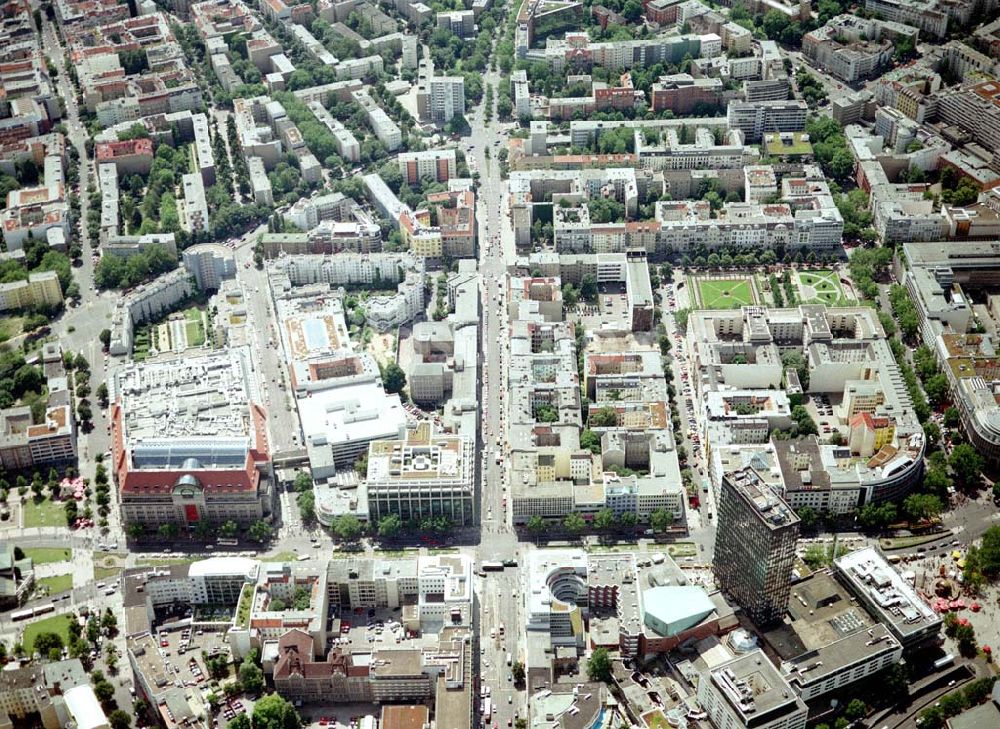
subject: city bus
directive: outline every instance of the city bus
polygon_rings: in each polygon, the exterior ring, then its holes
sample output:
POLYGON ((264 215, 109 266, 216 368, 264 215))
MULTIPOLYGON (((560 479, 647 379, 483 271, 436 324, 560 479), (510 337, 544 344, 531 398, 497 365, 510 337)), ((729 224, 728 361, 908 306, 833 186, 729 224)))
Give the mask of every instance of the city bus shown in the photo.
POLYGON ((500 571, 504 570, 504 566, 503 562, 497 561, 485 561, 481 563, 481 568, 484 572, 487 571, 500 571))
POLYGON ((27 619, 54 611, 54 606, 50 604, 46 604, 32 608, 27 608, 19 611, 11 612, 10 617, 11 621, 15 622, 27 619))
POLYGON ((486 697, 483 701, 483 718, 485 722, 489 722, 491 718, 492 712, 492 701, 490 697, 486 697))

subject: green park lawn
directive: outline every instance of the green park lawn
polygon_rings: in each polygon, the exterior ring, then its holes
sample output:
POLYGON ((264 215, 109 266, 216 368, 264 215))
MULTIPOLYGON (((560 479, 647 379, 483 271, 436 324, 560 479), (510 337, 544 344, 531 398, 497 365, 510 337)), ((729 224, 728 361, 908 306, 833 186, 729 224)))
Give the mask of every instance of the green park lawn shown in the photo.
POLYGON ((701 302, 701 309, 734 309, 754 303, 752 284, 750 279, 710 279, 696 279, 701 302))
POLYGON ((0 318, 0 342, 4 342, 18 335, 22 332, 22 326, 23 318, 16 316, 5 316, 0 318))
POLYGON ((836 305, 846 299, 836 271, 825 271, 798 272, 800 296, 802 303, 809 304, 819 304, 836 305))
POLYGON ((800 155, 811 154, 813 150, 812 145, 804 138, 804 134, 800 132, 795 132, 792 136, 791 140, 787 140, 789 143, 777 136, 766 144, 766 148, 769 155, 773 156, 792 155, 800 155))
POLYGON ((195 308, 191 308, 184 311, 187 342, 189 347, 195 347, 202 346, 205 341, 205 333, 204 324, 201 311, 195 308))
POLYGON ((284 551, 262 557, 262 561, 269 562, 292 562, 297 561, 299 554, 289 551, 284 551))
POLYGON ((118 553, 94 553, 93 559, 94 573, 94 581, 100 581, 109 578, 116 577, 121 573, 126 555, 118 553))
POLYGON ((136 561, 137 566, 146 567, 164 567, 172 565, 190 564, 197 560, 190 558, 178 557, 180 558, 140 558, 136 561))
POLYGON ((667 550, 672 557, 684 557, 695 556, 697 553, 697 548, 694 542, 678 542, 668 545, 667 550))
POLYGON ((31 623, 24 628, 22 640, 22 644, 27 654, 31 655, 33 651, 33 647, 35 638, 42 633, 51 632, 58 634, 63 640, 64 644, 68 644, 70 636, 69 631, 69 627, 71 618, 67 615, 56 615, 37 622, 31 623))
POLYGON ((49 595, 54 595, 71 590, 73 586, 73 573, 68 574, 39 578, 36 581, 37 585, 46 588, 49 595))
POLYGON ((26 557, 31 558, 36 565, 68 561, 71 559, 72 551, 70 548, 24 548, 23 551, 26 557))
POLYGON ((65 526, 66 522, 65 512, 61 504, 45 499, 36 503, 33 498, 29 498, 23 505, 24 528, 36 527, 65 526))

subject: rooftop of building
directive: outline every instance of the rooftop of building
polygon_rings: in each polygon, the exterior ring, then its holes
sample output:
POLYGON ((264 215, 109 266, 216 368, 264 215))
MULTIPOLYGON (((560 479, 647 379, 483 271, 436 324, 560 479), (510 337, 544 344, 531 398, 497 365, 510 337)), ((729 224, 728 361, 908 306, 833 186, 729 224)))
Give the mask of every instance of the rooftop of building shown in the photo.
POLYGON ((429 723, 429 711, 427 707, 422 705, 394 705, 392 706, 382 706, 380 725, 383 729, 424 729, 429 723))
POLYGON ((145 460, 179 466, 190 456, 182 446, 182 442, 198 443, 198 455, 204 466, 213 461, 216 454, 224 462, 234 449, 241 450, 244 458, 256 431, 250 405, 259 401, 257 375, 247 349, 239 348, 162 362, 128 364, 117 371, 113 379, 114 396, 123 410, 124 435, 137 466, 145 460))
POLYGON ((437 433, 432 422, 424 420, 415 426, 407 428, 404 439, 378 440, 369 446, 367 480, 371 483, 387 484, 392 483, 418 483, 426 481, 466 481, 471 478, 468 439, 459 436, 437 433))
POLYGON ((862 595, 873 608, 880 620, 886 622, 898 633, 904 635, 921 632, 932 626, 941 624, 942 619, 902 576, 875 548, 867 547, 837 558, 834 562, 838 572, 852 588, 855 593, 862 595))
POLYGON ((873 619, 843 586, 828 572, 818 572, 792 586, 789 602, 790 621, 764 634, 765 640, 781 661, 781 669, 791 682, 812 683, 865 659, 880 647, 895 650, 900 646, 884 626, 873 619))
POLYGON ((984 727, 1000 725, 1000 702, 995 691, 992 699, 984 703, 964 711, 956 716, 947 719, 947 729, 980 729, 984 727))
POLYGON ((710 672, 710 679, 725 699, 734 713, 748 723, 751 716, 762 721, 773 721, 779 716, 799 710, 805 712, 805 706, 761 650, 756 650, 728 661, 710 672))
POLYGON ((771 530, 787 528, 796 524, 800 521, 796 514, 772 488, 765 484, 758 474, 751 467, 738 471, 728 473, 723 476, 723 482, 729 484, 757 514, 761 522, 771 530))
POLYGON ((922 266, 929 267, 948 266, 958 269, 996 268, 1000 263, 1000 242, 987 241, 948 241, 908 242, 903 244, 903 252, 911 266, 922 266))
POLYGON ((586 729, 600 725, 603 715, 607 689, 603 684, 597 683, 555 683, 543 691, 534 693, 531 698, 530 729, 586 729))

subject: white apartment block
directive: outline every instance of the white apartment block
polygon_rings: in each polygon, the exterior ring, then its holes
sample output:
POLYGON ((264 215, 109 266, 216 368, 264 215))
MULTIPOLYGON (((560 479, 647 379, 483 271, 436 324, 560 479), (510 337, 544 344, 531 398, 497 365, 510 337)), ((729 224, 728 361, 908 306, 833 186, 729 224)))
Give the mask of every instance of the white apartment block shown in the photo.
POLYGON ((429 120, 441 125, 446 124, 456 116, 465 116, 464 78, 457 76, 433 76, 433 69, 428 64, 423 67, 422 75, 418 82, 417 97, 418 116, 424 120, 429 120))
POLYGON ((371 97, 365 89, 352 92, 351 97, 361 107, 365 114, 367 122, 378 140, 391 152, 396 150, 402 145, 402 132, 392 119, 385 112, 371 97))
POLYGON ((804 130, 807 113, 807 105, 802 101, 770 101, 753 103, 732 101, 728 105, 727 118, 729 129, 737 129, 743 132, 748 142, 759 142, 765 133, 795 132, 804 130))
POLYGON ((294 38, 298 41, 313 58, 320 63, 327 66, 334 66, 339 62, 315 37, 306 27, 295 23, 287 23, 282 26, 292 34, 294 38))
POLYGON ((211 186, 215 181, 215 169, 214 158, 211 140, 209 134, 209 123, 205 114, 196 114, 191 117, 194 134, 194 143, 195 163, 198 171, 201 175, 204 185, 211 186))
POLYGON ((274 202, 272 187, 264 166, 263 160, 260 157, 252 156, 247 159, 247 164, 250 177, 250 184, 255 203, 262 205, 272 206, 274 202))
POLYGON ((515 70, 511 77, 512 98, 515 117, 519 119, 531 116, 530 97, 530 90, 526 71, 522 70, 515 70))
POLYGON ((208 233, 210 225, 204 186, 200 173, 190 173, 182 176, 182 186, 184 197, 182 209, 181 222, 182 228, 190 233, 208 233))
POLYGON ((938 0, 865 0, 865 10, 887 20, 905 24, 919 28, 922 32, 942 39, 947 33, 949 16, 947 12, 938 8, 938 0))
POLYGON ((359 58, 346 60, 337 64, 334 69, 337 80, 373 78, 382 74, 383 70, 383 60, 381 56, 376 55, 359 58))
POLYGON ((353 133, 331 115, 321 102, 314 100, 308 102, 309 108, 320 122, 326 126, 333 136, 338 154, 344 159, 350 162, 358 162, 360 158, 360 146, 353 133))

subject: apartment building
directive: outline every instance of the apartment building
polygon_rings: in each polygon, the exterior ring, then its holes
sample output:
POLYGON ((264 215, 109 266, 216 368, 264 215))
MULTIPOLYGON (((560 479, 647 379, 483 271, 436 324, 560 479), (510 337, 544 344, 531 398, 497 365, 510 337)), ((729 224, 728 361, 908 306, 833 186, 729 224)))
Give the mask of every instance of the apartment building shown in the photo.
POLYGON ((331 193, 298 199, 283 216, 286 222, 308 232, 324 221, 347 222, 354 220, 361 222, 360 216, 364 215, 359 206, 351 199, 340 193, 331 193))
POLYGON ((915 42, 918 30, 911 26, 905 26, 898 23, 863 19, 853 15, 843 14, 830 19, 825 25, 806 34, 802 43, 803 54, 833 75, 849 83, 871 76, 877 71, 891 62, 895 47, 894 42, 905 38, 915 42))
POLYGON ((372 131, 389 152, 397 150, 402 145, 402 134, 399 128, 385 112, 371 97, 365 89, 351 92, 351 97, 361 108, 372 131))
POLYGON ((944 90, 937 95, 937 118, 945 123, 957 126, 995 157, 1000 151, 1000 81, 989 80, 978 83, 968 84, 944 90))
POLYGON ((530 89, 527 76, 527 72, 523 70, 515 70, 511 76, 511 87, 512 91, 511 96, 513 103, 515 116, 519 119, 530 117, 532 113, 530 103, 530 89))
POLYGON ((165 662, 149 633, 156 610, 175 605, 224 605, 236 608, 227 639, 236 657, 245 657, 254 647, 263 653, 264 666, 282 697, 308 703, 437 699, 439 716, 451 722, 448 726, 465 727, 471 714, 471 653, 467 651, 473 597, 472 562, 465 556, 439 555, 407 560, 317 561, 261 564, 246 558, 213 558, 162 570, 132 569, 124 574, 126 614, 135 615, 128 639, 129 657, 144 699, 163 702, 174 684, 164 680, 165 662), (403 639, 390 646, 381 641, 375 647, 365 637, 364 624, 352 629, 347 617, 366 610, 398 611, 387 623, 387 630, 403 639))
POLYGON ((665 35, 627 41, 603 42, 591 42, 585 31, 566 32, 564 39, 548 37, 545 49, 525 54, 531 60, 544 61, 557 72, 569 67, 585 70, 597 66, 619 73, 635 68, 645 68, 659 63, 677 65, 687 54, 694 58, 718 57, 722 52, 722 42, 720 37, 713 33, 701 35, 665 35))
POLYGON ((471 10, 440 12, 436 15, 437 28, 448 30, 454 34, 462 38, 469 38, 474 35, 475 27, 475 13, 471 10))
POLYGON ((467 258, 475 255, 477 226, 476 215, 476 199, 473 190, 432 193, 427 196, 428 205, 435 206, 441 240, 441 255, 453 258, 467 258))
POLYGON ((644 131, 637 129, 634 136, 635 154, 642 169, 651 171, 666 170, 670 171, 707 169, 718 170, 739 169, 755 164, 759 161, 760 153, 756 147, 742 144, 731 138, 728 132, 724 133, 721 144, 717 143, 715 133, 710 129, 699 125, 695 128, 693 140, 683 144, 676 127, 666 127, 644 131))
POLYGON ((184 267, 194 279, 195 285, 199 291, 218 291, 221 287, 222 281, 235 278, 236 272, 236 264, 233 250, 225 245, 217 243, 205 243, 190 246, 182 251, 182 258, 184 267))
POLYGON ((455 116, 465 116, 465 98, 464 79, 460 76, 437 76, 430 64, 425 64, 421 69, 417 87, 417 104, 418 116, 421 120, 430 121, 440 125, 448 124, 455 116))
POLYGON ((257 156, 251 156, 247 158, 247 163, 250 179, 251 190, 255 203, 270 206, 274 204, 273 190, 265 168, 263 160, 257 156))
POLYGON ((239 141, 244 154, 248 158, 256 156, 261 159, 266 169, 270 170, 277 164, 283 152, 282 141, 278 138, 275 126, 276 122, 286 116, 283 107, 265 96, 249 98, 238 98, 233 100, 233 115, 235 119, 239 141))
POLYGON ((115 142, 103 142, 95 145, 95 156, 97 165, 109 163, 115 166, 119 176, 137 175, 141 177, 148 175, 153 161, 153 144, 150 138, 139 138, 134 140, 115 142))
POLYGON ((949 17, 947 12, 939 8, 938 0, 865 0, 865 10, 887 20, 908 25, 919 28, 921 32, 941 39, 947 34, 949 17))
POLYGON ((3 235, 8 252, 21 250, 29 235, 37 239, 46 238, 50 230, 60 230, 64 240, 70 237, 70 219, 65 187, 58 183, 49 184, 47 180, 45 185, 24 188, 10 191, 7 196, 6 207, 0 214, 0 222, 3 226, 3 235))
POLYGON ((337 65, 338 59, 330 53, 320 41, 303 25, 291 23, 282 24, 283 26, 311 57, 322 65, 332 67, 337 65))
POLYGON ((998 19, 984 25, 975 30, 973 34, 974 41, 984 54, 993 58, 1000 58, 1000 17, 998 19))
POLYGON ((100 239, 102 243, 119 234, 119 217, 120 213, 119 198, 119 190, 117 168, 112 164, 97 165, 98 175, 98 183, 101 196, 100 221, 100 239))
POLYGON ((76 457, 76 422, 65 390, 52 393, 47 404, 43 420, 35 424, 29 407, 14 407, 0 411, 0 464, 8 470, 24 470, 48 464, 58 464, 74 462, 76 457))
POLYGON ((320 284, 332 287, 347 284, 361 284, 384 286, 396 283, 396 294, 382 293, 369 297, 365 303, 367 321, 382 332, 409 321, 422 311, 424 306, 423 279, 423 263, 409 254, 378 253, 356 254, 344 251, 333 256, 321 255, 296 255, 277 260, 271 268, 272 285, 285 293, 294 287, 320 284))
POLYGON ((688 329, 703 369, 716 372, 716 388, 722 391, 737 388, 778 388, 790 381, 774 343, 780 341, 783 347, 801 346, 810 356, 810 392, 833 392, 842 402, 836 425, 847 442, 850 437, 850 421, 860 412, 894 421, 893 438, 870 458, 835 446, 822 445, 812 459, 805 453, 790 458, 788 468, 783 467, 788 492, 802 490, 801 499, 834 489, 850 500, 850 489, 857 489, 853 504, 885 501, 903 497, 922 475, 923 433, 893 357, 875 316, 869 311, 860 307, 817 308, 809 306, 783 310, 748 307, 739 313, 710 312, 693 314, 688 329), (808 480, 788 475, 798 470, 831 474, 831 481, 820 480, 812 490, 808 480))
POLYGON ((353 133, 340 122, 332 117, 328 110, 323 106, 322 102, 313 100, 306 104, 320 122, 326 126, 333 136, 338 155, 350 162, 360 162, 360 146, 353 133))
POLYGON ((207 233, 210 229, 210 222, 204 185, 202 175, 196 172, 183 175, 181 179, 181 185, 183 192, 183 203, 181 209, 181 227, 189 233, 207 233))
POLYGON ((807 107, 804 101, 768 101, 752 103, 748 102, 730 101, 727 110, 727 121, 730 129, 737 129, 744 133, 747 142, 759 142, 765 133, 798 132, 805 130, 807 107))
POLYGON ((208 119, 205 114, 194 114, 192 118, 192 124, 194 140, 194 163, 198 172, 200 173, 205 186, 210 186, 214 184, 216 179, 215 170, 214 154, 210 137, 208 119))
POLYGON ((988 239, 980 242, 960 241, 938 242, 916 242, 904 244, 898 271, 916 305, 922 339, 936 354, 949 381, 953 401, 959 412, 966 437, 979 453, 991 463, 1000 462, 1000 409, 991 393, 997 377, 993 337, 970 333, 973 317, 971 300, 966 290, 990 289, 1000 277, 1000 249, 988 239))
POLYGON ((196 290, 193 276, 182 266, 153 280, 138 286, 117 302, 112 313, 111 330, 112 334, 109 351, 113 356, 128 354, 132 352, 134 327, 169 312, 178 304, 186 299, 196 290))
MULTIPOLYGON (((0 545, 0 605, 5 610, 14 609, 27 599, 35 585, 34 563, 32 559, 28 557, 15 558, 15 545, 8 541, 0 545)), ((4 711, 11 713, 10 709, 16 709, 16 700, 6 704, 0 698, 0 717, 4 711)))
POLYGON ((675 74, 661 77, 651 86, 652 110, 656 112, 669 109, 679 116, 688 116, 699 112, 703 114, 719 106, 724 82, 715 78, 694 78, 689 74, 675 74))
POLYGON ((429 150, 418 152, 405 153, 398 155, 397 161, 404 180, 409 186, 420 185, 423 178, 429 178, 436 182, 446 182, 457 174, 456 149, 444 149, 442 150, 429 150))
POLYGON ((337 80, 356 79, 370 79, 376 78, 383 73, 383 59, 378 54, 359 58, 344 60, 334 66, 334 72, 337 80))
POLYGON ((33 721, 45 729, 56 729, 67 726, 107 726, 107 720, 90 686, 90 679, 79 658, 40 664, 17 666, 12 664, 0 674, 0 715, 10 724, 12 719, 23 721, 33 721))
POLYGON ((53 271, 41 271, 28 274, 28 278, 0 284, 0 311, 42 308, 58 306, 63 300, 63 294, 57 273, 53 271))

